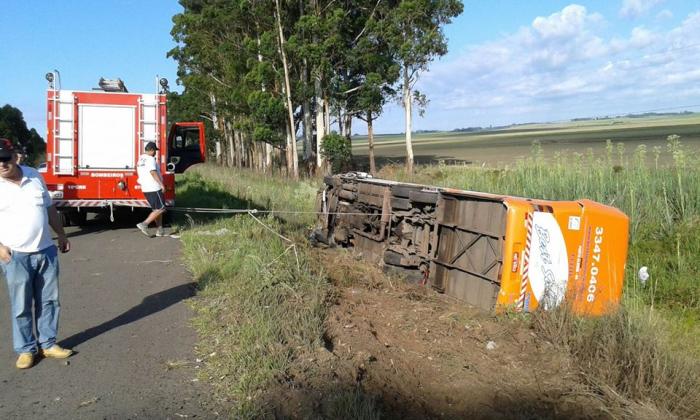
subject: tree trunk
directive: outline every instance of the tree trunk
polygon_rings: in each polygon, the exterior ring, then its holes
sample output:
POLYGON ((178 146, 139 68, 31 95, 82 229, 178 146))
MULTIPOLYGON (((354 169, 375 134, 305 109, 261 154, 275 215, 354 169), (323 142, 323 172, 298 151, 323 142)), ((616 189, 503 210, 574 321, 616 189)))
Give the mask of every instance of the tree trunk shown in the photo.
POLYGON ((344 123, 345 133, 345 137, 347 140, 350 150, 350 169, 354 171, 354 166, 352 154, 352 120, 353 118, 351 114, 346 112, 344 116, 345 121, 344 123))
POLYGON ((324 135, 326 135, 330 134, 330 103, 327 96, 327 92, 324 91, 323 95, 324 121, 324 135))
POLYGON ((269 143, 265 143, 265 160, 266 172, 272 173, 273 171, 273 146, 269 143))
POLYGON ((225 124, 226 130, 226 135, 228 142, 229 146, 228 165, 230 167, 235 166, 235 142, 233 133, 231 132, 230 125, 227 120, 225 124))
MULTIPOLYGON (((262 146, 261 151, 260 162, 263 173, 272 173, 272 145, 266 142, 262 146)), ((258 51, 257 56, 258 62, 263 62, 263 57, 260 52, 261 46, 261 42, 259 34, 260 32, 258 22, 256 22, 256 40, 258 51)), ((266 89, 264 83, 261 83, 261 91, 265 93, 266 89)))
POLYGON ((348 113, 347 112, 344 116, 344 134, 347 139, 350 140, 352 136, 352 115, 348 113))
POLYGON ((367 120, 368 140, 369 168, 370 174, 374 175, 376 174, 376 170, 374 152, 373 129, 373 121, 372 112, 368 110, 367 115, 367 120))
MULTIPOLYGON (((312 145, 312 128, 311 107, 310 98, 305 98, 303 102, 303 117, 304 147, 303 153, 304 161, 307 162, 313 158, 314 152, 312 145)), ((307 87, 309 82, 308 75, 308 66, 305 59, 304 61, 303 68, 303 84, 307 87)))
POLYGON ((294 169, 291 163, 293 159, 293 154, 292 156, 293 151, 291 146, 293 139, 289 125, 287 123, 286 128, 286 143, 287 147, 285 149, 285 157, 287 165, 287 172, 288 176, 293 176, 293 171, 294 169))
MULTIPOLYGON (((303 129, 304 143, 303 156, 305 168, 309 168, 310 164, 315 157, 315 151, 313 145, 313 130, 311 114, 311 106, 312 108, 311 98, 307 97, 309 91, 310 79, 309 65, 308 61, 305 57, 302 62, 302 67, 301 76, 305 94, 302 106, 303 106, 303 129)), ((305 15, 305 0, 299 0, 298 4, 300 16, 305 15)))
POLYGON ((316 163, 318 168, 321 168, 324 164, 324 159, 321 153, 322 144, 326 129, 325 124, 324 111, 325 109, 323 101, 321 86, 321 76, 319 75, 314 77, 314 85, 316 105, 315 109, 316 117, 316 163))
POLYGON ((275 0, 279 41, 280 52, 282 59, 284 72, 285 90, 289 129, 287 144, 289 149, 288 156, 291 160, 291 164, 288 160, 288 165, 291 173, 290 175, 295 179, 299 179, 298 168, 298 159, 295 134, 295 129, 291 97, 291 91, 288 66, 285 49, 285 41, 281 21, 281 13, 280 2, 279 0, 275 0))
MULTIPOLYGON (((221 133, 221 128, 219 125, 219 120, 217 111, 216 98, 214 94, 210 93, 209 95, 211 107, 212 124, 215 132, 221 133)), ((216 162, 221 165, 221 145, 219 139, 215 140, 216 150, 216 162)))
POLYGON ((403 71, 403 99, 405 111, 405 125, 406 157, 406 170, 409 175, 413 175, 414 158, 412 144, 412 106, 411 87, 408 72, 408 68, 404 66, 403 71))
POLYGON ((338 107, 337 110, 337 121, 340 135, 343 136, 345 135, 343 120, 342 111, 340 107, 338 107))
POLYGON ((234 138, 234 142, 236 146, 236 165, 239 169, 243 167, 243 156, 244 152, 243 145, 241 140, 240 133, 236 130, 232 128, 234 138))

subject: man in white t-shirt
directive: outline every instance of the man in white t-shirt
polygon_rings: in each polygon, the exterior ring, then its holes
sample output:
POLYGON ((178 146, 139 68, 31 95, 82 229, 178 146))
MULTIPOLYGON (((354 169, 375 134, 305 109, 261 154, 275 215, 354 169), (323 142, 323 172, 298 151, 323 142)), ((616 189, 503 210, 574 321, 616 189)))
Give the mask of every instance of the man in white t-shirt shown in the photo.
POLYGON ((70 244, 64 232, 60 218, 41 176, 35 169, 17 164, 17 154, 10 140, 0 138, 0 271, 6 279, 11 305, 14 350, 19 355, 15 366, 20 369, 32 368, 37 353, 45 357, 66 358, 72 354, 71 350, 61 348, 56 342, 60 308, 58 285, 59 266, 57 248, 53 243, 49 226, 58 234, 58 248, 64 253, 70 251, 70 244))
POLYGON ((147 236, 152 236, 148 229, 149 225, 154 221, 157 227, 156 236, 165 236, 162 224, 162 217, 166 210, 164 194, 165 188, 160 171, 160 168, 155 157, 158 148, 154 142, 149 142, 145 147, 145 153, 140 156, 137 164, 138 182, 141 186, 142 191, 152 210, 148 217, 141 223, 137 224, 136 227, 147 236))

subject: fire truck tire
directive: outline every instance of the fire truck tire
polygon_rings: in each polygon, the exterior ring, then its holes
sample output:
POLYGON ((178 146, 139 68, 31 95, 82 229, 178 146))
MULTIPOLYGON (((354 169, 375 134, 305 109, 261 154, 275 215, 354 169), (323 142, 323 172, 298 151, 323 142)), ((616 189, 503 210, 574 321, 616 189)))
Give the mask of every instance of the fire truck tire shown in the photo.
POLYGON ((162 225, 167 227, 170 226, 171 226, 173 218, 172 216, 172 212, 167 211, 163 214, 162 219, 162 225))
POLYGON ((70 222, 72 226, 81 226, 85 225, 87 218, 87 212, 83 211, 79 211, 81 212, 74 212, 68 213, 70 222))
POLYGON ((71 226, 71 223, 69 215, 65 212, 59 212, 59 216, 61 221, 62 226, 65 227, 71 226))

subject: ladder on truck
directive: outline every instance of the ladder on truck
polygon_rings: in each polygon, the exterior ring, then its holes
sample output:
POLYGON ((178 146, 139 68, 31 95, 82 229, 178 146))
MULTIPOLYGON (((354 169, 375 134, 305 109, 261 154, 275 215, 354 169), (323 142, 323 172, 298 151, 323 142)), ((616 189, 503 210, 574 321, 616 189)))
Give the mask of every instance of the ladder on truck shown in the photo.
POLYGON ((54 94, 52 99, 54 114, 52 132, 53 130, 54 173, 58 175, 75 175, 75 169, 74 159, 75 155, 74 120, 75 104, 75 97, 71 91, 62 92, 68 97, 64 99, 60 90, 54 90, 54 94))
POLYGON ((158 95, 142 95, 139 99, 139 154, 143 152, 145 147, 148 142, 154 142, 159 148, 159 99, 158 95))

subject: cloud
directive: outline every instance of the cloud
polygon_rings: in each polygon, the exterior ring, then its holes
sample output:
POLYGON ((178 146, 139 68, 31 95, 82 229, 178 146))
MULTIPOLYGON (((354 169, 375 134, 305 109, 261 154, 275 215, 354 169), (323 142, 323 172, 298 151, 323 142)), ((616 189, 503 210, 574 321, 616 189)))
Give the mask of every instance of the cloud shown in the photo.
POLYGON ((565 7, 561 12, 554 13, 548 17, 538 17, 533 20, 532 27, 542 39, 557 39, 568 38, 576 36, 583 31, 585 26, 590 22, 601 20, 602 16, 595 14, 589 15, 585 7, 579 5, 573 4, 565 7))
MULTIPOLYGON (((692 13, 677 27, 664 31, 637 26, 625 34, 611 37, 605 33, 609 25, 600 14, 590 12, 583 6, 572 4, 550 15, 535 18, 530 25, 494 40, 470 46, 454 59, 437 61, 419 82, 418 88, 427 94, 431 101, 427 116, 448 112, 451 116, 462 112, 464 123, 452 118, 444 123, 459 126, 478 125, 486 123, 542 121, 640 111, 696 102, 691 93, 700 80, 700 70, 696 70, 700 57, 700 12, 692 13)), ((416 127, 420 128, 422 123, 418 118, 416 127)))
POLYGON ((663 0, 623 0, 622 6, 619 12, 620 16, 628 18, 636 18, 641 16, 645 14, 657 5, 663 2, 663 0))
POLYGON ((666 9, 664 9, 656 15, 656 19, 659 20, 667 20, 673 18, 673 14, 670 10, 666 9))

